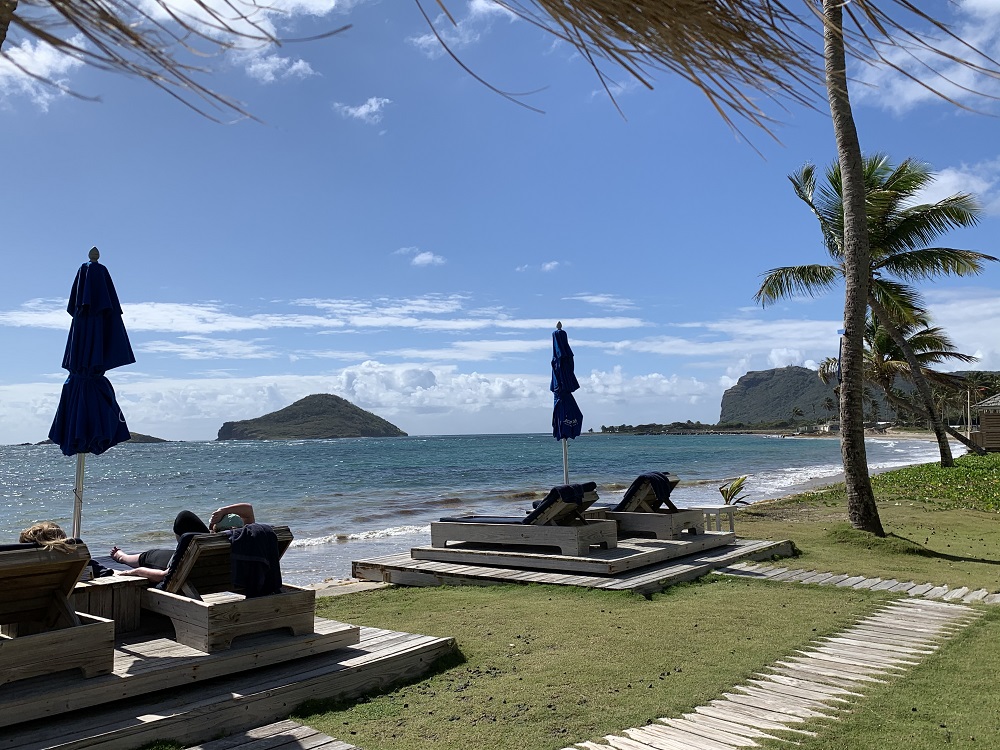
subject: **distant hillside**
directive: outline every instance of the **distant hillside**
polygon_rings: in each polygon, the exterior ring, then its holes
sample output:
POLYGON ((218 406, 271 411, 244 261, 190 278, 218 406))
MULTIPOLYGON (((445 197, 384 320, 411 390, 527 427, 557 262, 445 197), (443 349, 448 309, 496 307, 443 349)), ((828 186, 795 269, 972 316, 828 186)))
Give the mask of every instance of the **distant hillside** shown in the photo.
POLYGON ((265 440, 320 439, 350 437, 385 437, 406 436, 405 432, 389 422, 352 404, 347 400, 331 394, 315 394, 306 397, 281 410, 253 419, 224 423, 218 433, 218 440, 265 440))
POLYGON ((800 419, 812 420, 835 417, 836 413, 825 410, 823 405, 826 398, 835 398, 834 383, 827 385, 821 381, 816 371, 801 367, 792 366, 772 370, 748 372, 740 378, 736 385, 726 390, 722 398, 720 424, 730 424, 741 423, 746 425, 765 424, 791 420, 794 408, 800 409, 804 415, 800 419))
POLYGON ((157 437, 134 432, 130 432, 130 442, 135 443, 158 443, 171 442, 165 439, 157 437))

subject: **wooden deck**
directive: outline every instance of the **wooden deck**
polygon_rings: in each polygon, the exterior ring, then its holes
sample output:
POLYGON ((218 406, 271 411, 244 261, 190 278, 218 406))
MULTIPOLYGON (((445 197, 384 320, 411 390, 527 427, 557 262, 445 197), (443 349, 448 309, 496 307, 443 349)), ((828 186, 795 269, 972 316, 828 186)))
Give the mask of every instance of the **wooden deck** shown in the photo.
POLYGON ((424 546, 411 549, 410 556, 416 560, 428 560, 440 562, 479 565, 496 565, 540 571, 556 571, 610 576, 731 544, 735 541, 735 534, 727 532, 707 532, 678 539, 620 539, 614 549, 592 549, 585 555, 565 555, 524 547, 508 548, 469 543, 457 544, 447 547, 424 546))
MULTIPOLYGON (((219 737, 222 732, 237 734, 286 717, 295 707, 309 699, 332 698, 348 700, 424 674, 438 658, 454 650, 454 639, 405 633, 362 627, 358 644, 307 658, 285 657, 265 667, 252 661, 268 650, 260 642, 243 653, 243 664, 229 663, 229 670, 238 669, 235 673, 213 676, 227 669, 211 666, 221 659, 231 659, 241 645, 238 640, 230 651, 208 655, 189 650, 175 658, 179 665, 196 653, 200 653, 200 667, 185 665, 178 670, 188 682, 208 674, 211 678, 122 700, 110 684, 102 691, 100 705, 73 712, 65 697, 53 698, 53 684, 45 691, 35 691, 35 703, 53 704, 50 710, 37 707, 31 701, 14 708, 15 695, 8 695, 9 704, 0 706, 0 715, 6 719, 15 710, 19 721, 0 732, 0 748, 31 750, 101 748, 105 750, 128 750, 152 741, 168 739, 189 745, 219 737), (28 710, 45 715, 61 714, 45 721, 28 721, 28 710)), ((121 659, 141 658, 136 647, 122 644, 121 659)), ((160 661, 175 661, 164 654, 159 654, 160 661)), ((118 676, 117 683, 130 684, 118 676)), ((21 682, 24 691, 29 681, 21 682)))
MULTIPOLYGON (((475 564, 414 559, 409 552, 352 562, 352 575, 359 579, 414 586, 467 585, 491 585, 507 583, 539 583, 616 590, 628 590, 645 595, 658 592, 676 583, 691 580, 740 561, 768 559, 774 556, 788 556, 792 554, 792 544, 788 540, 779 542, 738 539, 730 544, 611 575, 599 575, 589 572, 570 573, 550 570, 524 569, 524 561, 510 555, 524 555, 520 553, 491 552, 489 557, 475 564)), ((636 540, 629 542, 619 542, 619 547, 639 541, 646 545, 656 542, 662 544, 664 540, 636 540)), ((614 550, 594 550, 591 556, 614 552, 614 550)))
POLYGON ((357 644, 360 637, 359 626, 316 618, 316 633, 293 637, 283 633, 271 633, 237 639, 230 650, 211 655, 178 643, 171 638, 142 636, 135 633, 119 638, 114 649, 113 673, 82 680, 69 671, 0 685, 0 728, 19 723, 57 716, 67 712, 174 688, 239 672, 332 652, 357 644))

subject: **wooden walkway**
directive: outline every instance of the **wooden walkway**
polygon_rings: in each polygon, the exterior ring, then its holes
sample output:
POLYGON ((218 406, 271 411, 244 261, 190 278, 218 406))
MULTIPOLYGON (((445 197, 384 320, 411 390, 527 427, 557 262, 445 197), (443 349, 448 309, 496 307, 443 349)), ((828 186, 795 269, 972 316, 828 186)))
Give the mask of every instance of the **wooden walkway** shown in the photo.
MULTIPOLYGON (((492 585, 510 583, 538 583, 612 590, 627 590, 646 595, 659 592, 674 584, 695 579, 720 568, 724 568, 745 560, 769 559, 773 556, 791 556, 792 543, 738 539, 731 544, 612 575, 602 575, 525 569, 526 561, 504 566, 502 553, 494 553, 491 563, 465 564, 413 559, 409 552, 352 562, 352 576, 359 579, 412 586, 469 585, 492 585)), ((595 556, 612 551, 593 551, 595 556)), ((643 540, 651 545, 656 540, 643 540)))
POLYGON ((805 724, 816 719, 836 720, 854 698, 863 697, 868 688, 898 678, 947 639, 982 615, 969 606, 917 599, 897 601, 884 607, 839 634, 815 641, 810 647, 772 665, 745 684, 679 718, 661 718, 647 726, 627 729, 620 735, 605 736, 606 743, 581 742, 565 750, 722 750, 758 745, 763 738, 788 739, 782 733, 816 736, 817 724, 805 724))
POLYGON ((967 587, 950 588, 945 584, 902 582, 895 579, 886 579, 791 568, 742 562, 715 571, 721 574, 770 580, 782 582, 791 582, 887 591, 891 593, 904 593, 909 596, 953 602, 996 604, 1000 603, 1000 593, 991 593, 985 589, 971 590, 967 587))
POLYGON ((239 733, 286 717, 299 705, 309 699, 332 698, 347 700, 383 689, 399 681, 416 679, 426 673, 438 658, 455 650, 453 639, 361 627, 359 642, 354 646, 307 658, 300 658, 255 669, 250 665, 240 672, 121 701, 109 689, 101 705, 42 721, 19 722, 0 731, 0 749, 34 750, 100 748, 104 750, 129 750, 153 741, 169 739, 188 745, 216 737, 223 731, 239 733))
POLYGON ((355 746, 341 741, 290 720, 285 720, 238 734, 190 747, 185 750, 293 750, 297 748, 308 748, 312 750, 361 750, 355 746))

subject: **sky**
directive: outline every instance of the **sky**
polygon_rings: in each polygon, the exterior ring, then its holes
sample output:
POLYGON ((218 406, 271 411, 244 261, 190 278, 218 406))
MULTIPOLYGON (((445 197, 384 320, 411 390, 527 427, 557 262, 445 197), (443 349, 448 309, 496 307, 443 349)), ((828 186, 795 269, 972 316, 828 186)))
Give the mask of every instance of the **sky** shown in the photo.
MULTIPOLYGON (((0 196, 0 443, 38 442, 47 436, 66 374, 60 367, 70 320, 65 304, 77 270, 95 245, 116 284, 137 362, 107 373, 131 430, 174 440, 213 440, 223 422, 258 417, 314 393, 336 393, 413 435, 547 432, 551 423, 551 332, 561 320, 574 351, 585 430, 608 425, 718 420, 722 394, 747 372, 791 365, 811 367, 837 352, 843 293, 783 301, 763 309, 753 299, 764 273, 775 267, 827 261, 816 220, 792 192, 787 176, 809 162, 824 169, 836 155, 826 104, 775 111, 774 138, 747 125, 741 138, 691 85, 666 73, 653 73, 650 89, 611 69, 612 102, 589 64, 570 48, 486 0, 448 0, 455 22, 431 15, 452 50, 480 81, 445 54, 414 3, 391 0, 281 0, 264 20, 283 38, 304 37, 350 24, 350 29, 327 39, 221 53, 201 60, 209 87, 239 100, 256 120, 225 113, 214 123, 147 83, 74 63, 33 41, 11 37, 3 50, 22 67, 59 82, 63 90, 43 86, 0 57, 0 128, 4 142, 0 196), (520 95, 514 103, 483 84, 520 95)), ((1000 106, 949 91, 981 112, 954 107, 896 73, 854 66, 852 94, 863 151, 928 162, 938 175, 924 201, 971 191, 984 207, 979 226, 949 233, 942 244, 1000 255, 1000 106)), ((1000 370, 1000 264, 992 262, 980 276, 921 285, 933 319, 981 369, 1000 370)), ((1000 0, 957 0, 944 11, 955 32, 1000 58, 1000 0)), ((1000 95, 1000 82, 965 77, 956 80, 1000 95)))

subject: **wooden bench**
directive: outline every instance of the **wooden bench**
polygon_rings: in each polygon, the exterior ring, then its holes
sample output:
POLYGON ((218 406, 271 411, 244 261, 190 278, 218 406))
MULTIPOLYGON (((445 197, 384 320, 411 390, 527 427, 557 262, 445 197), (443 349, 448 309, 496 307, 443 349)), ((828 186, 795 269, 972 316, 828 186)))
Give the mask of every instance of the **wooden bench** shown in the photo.
MULTIPOLYGON (((193 536, 163 588, 147 588, 141 594, 141 606, 145 609, 169 617, 172 621, 177 642, 207 653, 229 648, 234 637, 287 627, 295 635, 314 632, 315 591, 285 584, 278 593, 251 598, 234 589, 232 582, 231 543, 227 534, 199 534, 193 536)), ((274 530, 278 541, 279 556, 283 554, 294 538, 287 526, 275 526, 274 530)))
POLYGON ((71 551, 66 552, 27 545, 5 545, 0 551, 0 684, 69 669, 80 669, 86 678, 112 672, 114 656, 114 621, 76 612, 68 598, 91 556, 85 544, 76 544, 71 551))

